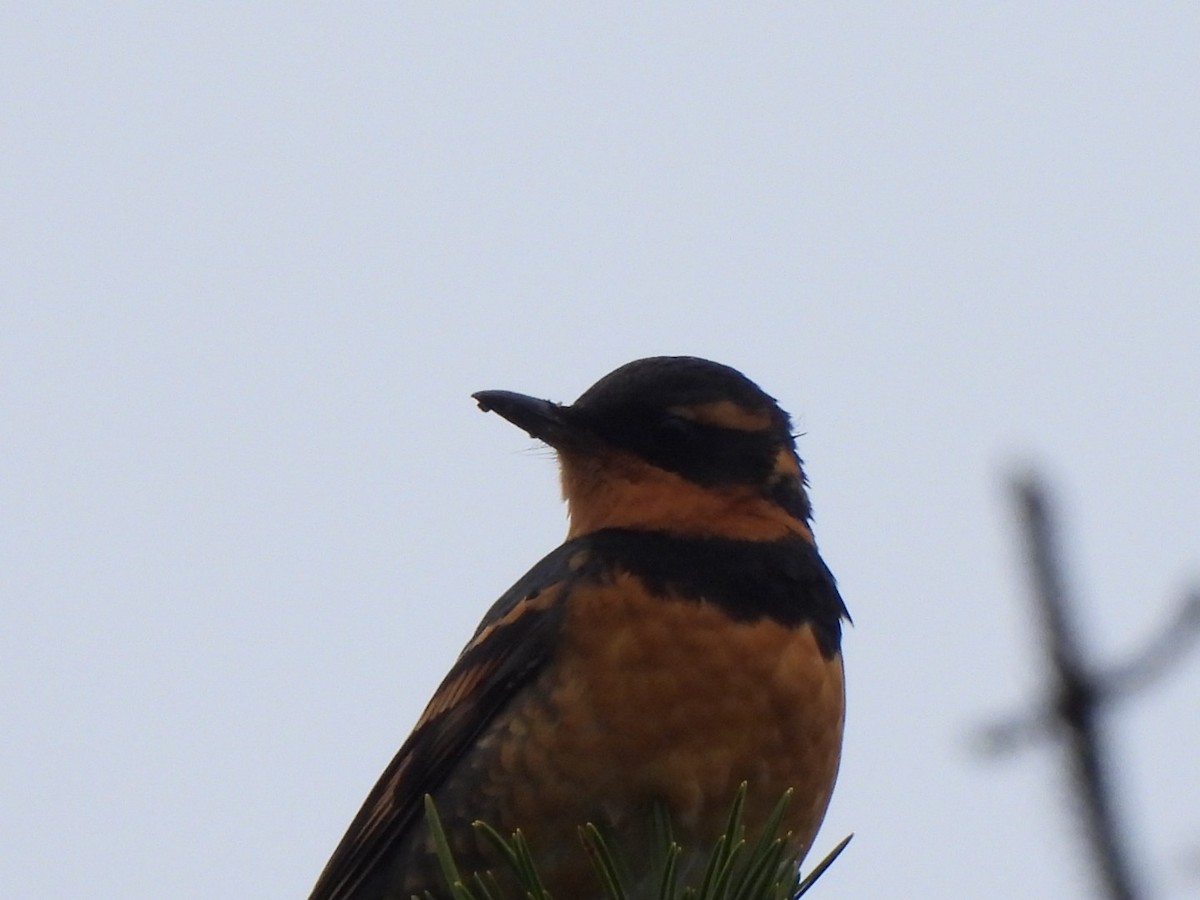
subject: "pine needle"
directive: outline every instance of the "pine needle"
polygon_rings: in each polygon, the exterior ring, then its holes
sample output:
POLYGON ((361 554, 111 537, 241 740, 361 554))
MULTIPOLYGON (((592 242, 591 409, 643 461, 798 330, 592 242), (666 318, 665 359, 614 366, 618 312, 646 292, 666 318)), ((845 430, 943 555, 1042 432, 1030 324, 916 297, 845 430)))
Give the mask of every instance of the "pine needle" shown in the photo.
MULTIPOLYGON (((809 890, 845 848, 852 837, 845 838, 802 879, 795 859, 787 850, 787 834, 779 831, 792 792, 784 793, 752 842, 748 842, 744 818, 747 788, 743 783, 732 802, 724 833, 713 844, 700 879, 682 883, 678 863, 684 849, 674 839, 670 819, 662 808, 655 809, 650 825, 651 854, 646 872, 632 873, 619 848, 602 829, 590 823, 578 830, 582 846, 596 874, 596 883, 607 900, 797 900, 809 890)), ((475 827, 499 857, 498 870, 472 874, 469 880, 462 877, 431 798, 426 797, 426 811, 437 857, 451 900, 551 900, 537 869, 536 853, 519 829, 507 838, 487 823, 475 822, 475 827), (496 872, 505 872, 514 878, 518 893, 504 892, 496 872)))

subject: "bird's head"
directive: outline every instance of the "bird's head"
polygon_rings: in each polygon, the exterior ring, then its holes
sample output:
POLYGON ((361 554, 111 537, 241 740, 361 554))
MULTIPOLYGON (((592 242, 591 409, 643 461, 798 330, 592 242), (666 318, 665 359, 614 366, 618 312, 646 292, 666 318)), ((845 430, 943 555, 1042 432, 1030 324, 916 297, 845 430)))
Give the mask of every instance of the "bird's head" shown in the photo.
POLYGON ((483 391, 473 395, 482 410, 495 412, 557 451, 570 520, 569 538, 608 528, 623 528, 765 540, 797 533, 811 541, 810 510, 801 463, 795 449, 789 417, 768 394, 734 368, 694 357, 653 357, 628 363, 599 380, 571 404, 561 404, 507 391, 483 391))

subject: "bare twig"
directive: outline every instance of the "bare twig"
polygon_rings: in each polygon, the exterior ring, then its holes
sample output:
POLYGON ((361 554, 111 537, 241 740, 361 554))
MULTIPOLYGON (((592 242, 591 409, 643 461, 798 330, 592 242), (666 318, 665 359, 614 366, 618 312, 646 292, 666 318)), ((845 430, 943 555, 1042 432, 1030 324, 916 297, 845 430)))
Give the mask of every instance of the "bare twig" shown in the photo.
POLYGON ((1063 572, 1045 492, 1040 483, 1031 477, 1016 482, 1015 489, 1033 580, 1034 593, 1041 616, 1053 673, 1052 697, 1055 716, 1067 745, 1073 780, 1083 808, 1084 828, 1107 895, 1114 900, 1133 900, 1138 896, 1111 798, 1107 748, 1098 718, 1104 694, 1083 657, 1067 605, 1063 572))
MULTIPOLYGON (((1099 671, 1092 667, 1096 704, 1105 707, 1117 700, 1122 700, 1150 686, 1182 659, 1187 651, 1200 637, 1200 589, 1186 595, 1172 620, 1155 636, 1146 642, 1132 660, 1099 671)), ((986 725, 978 731, 977 740, 980 751, 986 755, 998 755, 1011 752, 1026 744, 1053 735, 1059 724, 1058 706, 1055 701, 1039 703, 1032 711, 1013 715, 986 725)))
POLYGON ((1099 719, 1109 706, 1151 685, 1183 657, 1200 636, 1200 587, 1187 594, 1174 617, 1129 660, 1119 665, 1097 668, 1086 659, 1070 614, 1067 589, 1046 490, 1033 475, 1016 480, 1013 485, 1032 578, 1032 585, 1051 668, 1051 680, 1044 698, 1032 711, 1011 716, 980 729, 979 743, 985 754, 999 755, 1046 736, 1061 737, 1066 746, 1071 776, 1082 810, 1084 829, 1107 896, 1113 900, 1134 900, 1138 895, 1111 796, 1107 747, 1099 719))
POLYGON ((1102 691, 1107 699, 1119 699, 1148 687, 1180 660, 1200 636, 1200 588, 1187 595, 1172 620, 1152 640, 1148 641, 1135 657, 1118 667, 1111 668, 1101 679, 1102 691))

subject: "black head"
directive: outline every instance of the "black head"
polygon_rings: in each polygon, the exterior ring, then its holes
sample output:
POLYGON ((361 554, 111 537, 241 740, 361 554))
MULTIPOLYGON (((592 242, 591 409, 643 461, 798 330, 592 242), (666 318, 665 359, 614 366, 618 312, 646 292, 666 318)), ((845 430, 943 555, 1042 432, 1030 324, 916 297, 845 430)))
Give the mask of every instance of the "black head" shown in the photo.
POLYGON ((619 368, 593 385, 570 408, 572 417, 606 442, 626 450, 655 465, 705 486, 738 483, 764 484, 776 464, 780 449, 793 447, 789 418, 765 392, 734 368, 694 357, 658 357, 635 361, 619 368))
POLYGON ((695 357, 653 357, 628 363, 599 380, 571 405, 561 405, 508 392, 488 391, 474 395, 484 410, 492 410, 558 450, 563 459, 593 459, 620 452, 703 488, 747 487, 803 522, 810 516, 800 463, 795 453, 790 420, 774 399, 738 371, 727 366, 695 357))

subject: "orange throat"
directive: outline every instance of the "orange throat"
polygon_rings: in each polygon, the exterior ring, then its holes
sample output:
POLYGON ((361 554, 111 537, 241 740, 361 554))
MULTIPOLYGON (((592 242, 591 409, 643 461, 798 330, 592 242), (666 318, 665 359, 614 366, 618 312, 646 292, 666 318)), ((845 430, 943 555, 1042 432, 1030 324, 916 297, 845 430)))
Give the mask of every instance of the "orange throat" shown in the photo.
POLYGON ((675 534, 710 535, 746 540, 772 540, 796 533, 811 543, 813 539, 809 526, 748 484, 703 486, 619 451, 600 456, 560 453, 562 487, 570 518, 568 540, 609 527, 670 532, 675 534))

